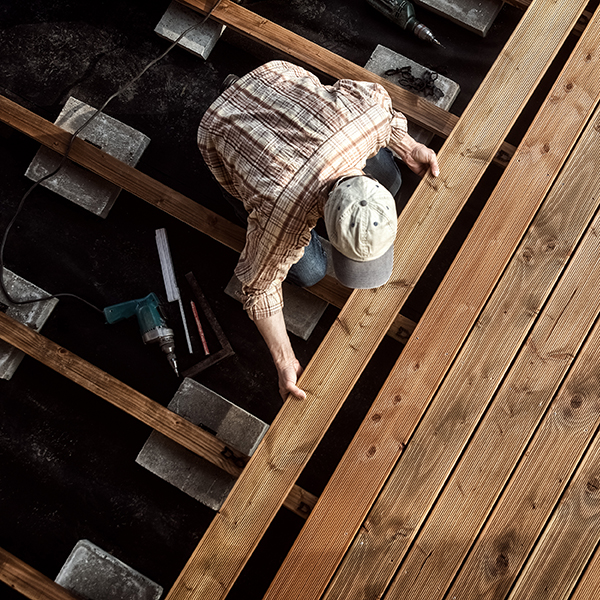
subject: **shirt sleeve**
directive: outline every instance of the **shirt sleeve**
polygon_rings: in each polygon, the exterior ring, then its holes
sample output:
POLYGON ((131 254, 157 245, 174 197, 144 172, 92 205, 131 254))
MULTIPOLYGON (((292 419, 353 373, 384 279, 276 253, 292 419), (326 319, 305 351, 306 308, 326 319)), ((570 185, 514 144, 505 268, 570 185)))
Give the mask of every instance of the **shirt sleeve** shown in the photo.
POLYGON ((304 255, 304 249, 310 242, 312 224, 303 219, 295 218, 287 214, 287 221, 283 226, 275 225, 273 215, 264 222, 264 215, 257 210, 249 215, 246 243, 235 270, 236 275, 241 280, 244 299, 244 308, 252 320, 259 320, 272 316, 283 309, 282 283, 291 267, 304 255))

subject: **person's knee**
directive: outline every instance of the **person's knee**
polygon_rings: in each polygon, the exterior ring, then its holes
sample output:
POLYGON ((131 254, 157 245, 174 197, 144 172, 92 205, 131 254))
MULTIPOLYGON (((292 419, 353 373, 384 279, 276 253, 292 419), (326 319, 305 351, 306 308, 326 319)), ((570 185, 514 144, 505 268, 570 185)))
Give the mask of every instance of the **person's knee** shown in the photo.
POLYGON ((310 272, 303 274, 303 280, 302 287, 310 287, 315 285, 325 277, 327 271, 326 267, 326 263, 319 263, 316 265, 314 265, 310 272))

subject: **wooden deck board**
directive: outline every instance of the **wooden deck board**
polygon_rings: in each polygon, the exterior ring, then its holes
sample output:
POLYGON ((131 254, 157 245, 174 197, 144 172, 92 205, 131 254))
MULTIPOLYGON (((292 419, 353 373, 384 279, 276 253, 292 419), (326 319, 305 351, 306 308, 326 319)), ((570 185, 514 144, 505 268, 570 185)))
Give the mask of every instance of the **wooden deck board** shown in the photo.
MULTIPOLYGON (((432 303, 421 320, 377 399, 278 574, 266 596, 269 600, 290 597, 319 598, 369 509, 426 406, 523 233, 577 136, 578 126, 570 124, 563 131, 563 137, 552 138, 552 150, 545 153, 544 148, 551 134, 545 127, 515 156, 497 189, 500 195, 496 199, 492 197, 432 303), (503 191, 523 192, 523 179, 532 177, 532 155, 540 157, 543 176, 528 183, 528 193, 517 203, 507 203, 503 191), (571 130, 571 136, 564 138, 565 130, 571 130)), ((574 98, 571 107, 564 91, 548 105, 558 110, 552 114, 560 119, 573 117, 581 119, 579 99, 574 98), (563 100, 566 106, 557 106, 563 100)), ((595 95, 582 91, 583 97, 588 97, 587 110, 591 112, 595 95)), ((451 137, 440 153, 440 159, 444 158, 451 137)), ((470 134, 465 132, 461 137, 466 140, 470 134)), ((487 106, 477 102, 476 97, 472 104, 487 106)))
MULTIPOLYGON (((449 592, 457 597, 490 598, 505 597, 518 577, 521 569, 567 485, 600 421, 597 374, 600 357, 600 332, 597 324, 585 347, 546 413, 541 426, 470 553, 449 592)), ((566 547, 555 545, 549 557, 547 549, 556 535, 564 540, 569 536, 573 549, 582 549, 590 555, 599 539, 597 524, 597 493, 587 491, 589 507, 573 505, 585 494, 589 482, 593 487, 598 467, 585 460, 581 468, 581 478, 575 480, 570 501, 568 494, 558 507, 554 522, 543 537, 541 546, 534 551, 532 568, 543 567, 542 572, 535 573, 530 569, 525 571, 525 579, 514 588, 518 598, 537 598, 533 590, 547 587, 541 578, 558 583, 561 574, 569 573, 563 583, 583 570, 585 559, 573 571, 574 563, 559 566, 559 562, 568 563, 577 556, 562 555, 566 547), (577 532, 578 524, 567 518, 569 509, 574 509, 578 520, 589 520, 587 525, 594 525, 588 533, 577 532)), ((539 397, 545 411, 546 390, 536 390, 532 395, 536 402, 539 397)), ((559 589, 550 588, 542 597, 564 597, 559 589)), ((597 440, 588 457, 596 458, 597 440)), ((596 271, 588 273, 597 280, 598 265, 596 271)), ((540 381, 537 385, 540 389, 544 382, 540 381)), ((530 401, 529 410, 534 409, 530 401)))
MULTIPOLYGON (((431 425, 421 424, 415 440, 423 456, 418 473, 427 472, 427 486, 412 484, 416 479, 408 451, 396 469, 394 485, 386 486, 386 494, 393 496, 394 491, 402 490, 401 498, 395 499, 399 514, 412 524, 415 519, 425 519, 434 502, 435 507, 404 560, 394 557, 398 569, 393 583, 386 592, 386 598, 397 600, 401 599, 442 598, 481 527, 526 448, 531 437, 600 311, 599 286, 594 275, 600 268, 600 247, 594 230, 600 223, 597 219, 591 226, 583 243, 544 309, 497 393, 484 419, 472 418, 473 413, 483 412, 490 397, 495 391, 492 380, 505 375, 488 351, 482 370, 474 370, 466 377, 462 364, 459 368, 460 378, 445 394, 436 398, 431 425), (469 388, 471 381, 476 393, 463 393, 457 387, 469 388), (450 473, 450 478, 441 496, 436 497, 450 473), (439 487, 434 494, 426 494, 437 481, 439 487), (466 440, 476 426, 478 430, 473 439, 466 440), (470 442, 461 457, 461 443, 470 442), (460 455, 460 461, 453 472, 455 462, 460 455)), ((526 321, 539 300, 542 306, 545 300, 538 287, 522 287, 520 311, 526 321)), ((486 324, 483 328, 494 335, 486 348, 495 348, 503 344, 486 324)), ((596 177, 594 189, 586 189, 597 196, 600 191, 600 178, 596 177)), ((554 438, 555 446, 565 452, 566 440, 554 438)), ((570 249, 559 242, 561 255, 566 258, 570 249)), ((521 499, 533 497, 528 493, 517 493, 521 499)), ((382 515, 380 506, 373 520, 382 515)), ((598 150, 600 140, 596 139, 594 151, 598 150)), ((567 195, 565 199, 572 202, 574 197, 567 195)), ((582 409, 577 415, 585 420, 582 409)), ((572 436, 570 428, 564 435, 572 436)))
MULTIPOLYGON (((491 297, 423 419, 337 573, 325 598, 352 598, 376 591, 382 594, 400 564, 403 580, 412 582, 403 588, 416 598, 421 587, 433 598, 438 587, 443 588, 443 575, 450 579, 464 553, 482 515, 478 512, 487 506, 477 503, 480 496, 493 501, 493 488, 502 489, 503 473, 500 457, 509 450, 499 432, 506 428, 493 419, 488 426, 478 422, 538 315, 537 307, 543 306, 572 251, 599 205, 600 179, 596 174, 597 164, 587 158, 600 150, 600 140, 593 120, 574 154, 545 202, 491 297), (457 484, 438 499, 438 495, 476 426, 482 440, 470 461, 463 457, 458 467, 457 484), (424 534, 418 531, 435 501, 438 505, 424 534), (450 548, 434 535, 454 540, 450 548), (478 489, 476 496, 459 491, 478 489), (483 468, 485 484, 478 479, 483 468), (413 548, 405 560, 404 555, 412 544, 413 548), (443 547, 443 558, 437 555, 443 547)), ((545 139, 533 127, 523 143, 540 147, 545 139)), ((529 434, 526 426, 518 430, 529 434)), ((584 299, 585 308, 590 308, 588 300, 584 299)), ((543 342, 536 345, 542 353, 543 342)), ((515 449, 514 460, 521 455, 515 449)))
MULTIPOLYGON (((440 153, 441 177, 437 180, 428 178, 421 183, 399 220, 399 227, 408 233, 396 242, 396 263, 390 283, 378 290, 355 291, 304 373, 300 383, 308 393, 307 401, 288 400, 206 533, 168 596, 169 600, 188 598, 217 599, 225 596, 279 508, 281 495, 299 474, 380 340, 390 318, 398 310, 500 145, 503 138, 584 7, 584 3, 561 3, 560 8, 554 3, 537 0, 526 15, 477 94, 463 115, 440 153), (497 98, 504 99, 499 107, 497 98)), ((288 588, 281 597, 312 597, 303 586, 309 575, 325 566, 332 568, 328 553, 320 553, 323 544, 318 543, 306 552, 307 560, 297 568, 299 561, 292 561, 300 583, 297 588, 288 588)), ((398 454, 398 439, 391 435, 375 445, 375 456, 387 466, 398 454)), ((346 522, 336 518, 339 528, 333 536, 329 527, 323 529, 328 538, 339 538, 346 530, 346 522)), ((372 452, 358 458, 370 470, 372 452)), ((373 499, 370 491, 360 489, 365 497, 373 499)), ((357 497, 353 490, 348 497, 357 497)), ((287 581, 284 575, 277 582, 287 581)), ((356 519, 350 519, 351 529, 356 519)))

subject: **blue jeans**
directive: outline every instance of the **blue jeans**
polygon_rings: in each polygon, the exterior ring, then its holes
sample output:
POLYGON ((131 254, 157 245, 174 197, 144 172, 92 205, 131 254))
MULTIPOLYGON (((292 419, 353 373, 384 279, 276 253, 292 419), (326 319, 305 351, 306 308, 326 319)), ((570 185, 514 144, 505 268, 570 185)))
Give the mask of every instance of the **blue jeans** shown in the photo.
MULTIPOLYGON (((323 248, 318 235, 314 229, 311 232, 311 240, 301 259, 290 268, 286 280, 301 287, 309 287, 316 284, 325 276, 327 267, 327 256, 323 248)), ((402 181, 400 171, 394 159, 391 151, 387 148, 382 148, 376 155, 366 161, 364 172, 377 180, 388 189, 394 197, 399 192, 402 181)), ((248 214, 241 201, 222 190, 224 196, 232 206, 238 218, 245 226, 248 214)))

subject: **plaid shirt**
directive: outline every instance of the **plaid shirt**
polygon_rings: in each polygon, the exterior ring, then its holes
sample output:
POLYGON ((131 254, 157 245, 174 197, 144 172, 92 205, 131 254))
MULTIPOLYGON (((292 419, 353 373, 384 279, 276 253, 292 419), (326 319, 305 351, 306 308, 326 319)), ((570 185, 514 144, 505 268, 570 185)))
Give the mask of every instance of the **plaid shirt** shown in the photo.
POLYGON ((291 266, 301 258, 310 240, 310 232, 320 218, 331 187, 342 176, 359 175, 367 160, 388 144, 393 149, 406 133, 406 118, 392 108, 391 99, 383 87, 373 83, 341 80, 332 86, 325 86, 308 71, 284 61, 272 61, 250 72, 226 90, 209 108, 202 119, 198 134, 198 144, 206 163, 224 189, 242 201, 249 214, 246 243, 235 271, 243 286, 245 308, 253 320, 269 317, 283 308, 281 284, 291 266))

